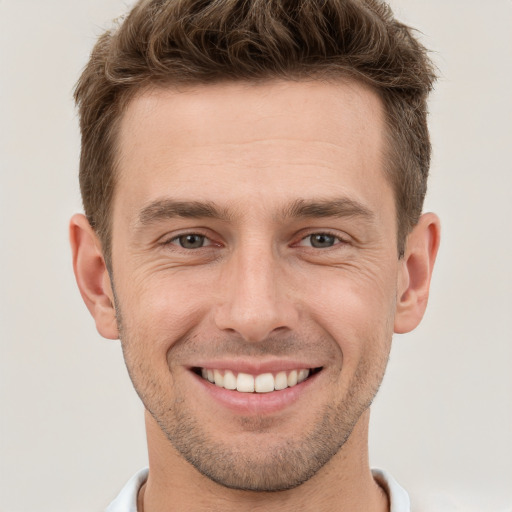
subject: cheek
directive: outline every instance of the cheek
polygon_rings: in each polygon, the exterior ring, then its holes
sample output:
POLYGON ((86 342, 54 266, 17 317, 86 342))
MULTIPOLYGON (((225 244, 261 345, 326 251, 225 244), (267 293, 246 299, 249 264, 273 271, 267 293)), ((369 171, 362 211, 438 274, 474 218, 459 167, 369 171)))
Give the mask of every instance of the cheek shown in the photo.
POLYGON ((192 331, 200 323, 204 310, 204 297, 199 293, 194 294, 192 299, 190 292, 186 293, 163 279, 147 279, 142 286, 135 286, 134 280, 129 290, 125 289, 126 294, 120 297, 118 306, 122 317, 121 340, 125 362, 133 384, 147 409, 161 415, 163 409, 176 391, 176 387, 179 383, 179 365, 174 365, 170 357, 173 353, 172 349, 189 338, 192 331))
POLYGON ((208 302, 209 292, 200 282, 190 278, 190 274, 180 277, 178 273, 174 275, 166 275, 162 273, 143 278, 133 279, 129 285, 125 287, 125 294, 120 297, 122 318, 122 333, 126 334, 126 343, 132 345, 134 350, 153 360, 158 364, 158 360, 165 362, 169 349, 187 337, 197 326, 205 316, 206 306, 208 302))
POLYGON ((360 269, 349 270, 345 269, 337 269, 328 277, 324 276, 321 280, 322 286, 317 291, 315 300, 309 302, 312 306, 310 312, 315 323, 319 325, 329 336, 337 342, 341 353, 344 366, 355 366, 358 360, 365 357, 365 353, 377 353, 381 354, 387 350, 390 342, 393 330, 393 321, 396 304, 396 284, 393 272, 365 272, 360 269))

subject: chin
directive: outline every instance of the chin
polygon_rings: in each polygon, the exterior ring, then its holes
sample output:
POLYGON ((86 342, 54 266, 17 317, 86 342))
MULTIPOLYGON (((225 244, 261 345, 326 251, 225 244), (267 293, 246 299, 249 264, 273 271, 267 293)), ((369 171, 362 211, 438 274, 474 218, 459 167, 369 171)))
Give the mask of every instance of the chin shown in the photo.
POLYGON ((348 439, 357 421, 366 408, 362 408, 349 418, 338 409, 329 407, 317 421, 312 423, 307 431, 293 435, 272 433, 271 426, 261 417, 259 423, 256 418, 251 418, 247 430, 237 439, 232 436, 227 439, 215 439, 205 426, 189 417, 176 417, 172 428, 166 428, 160 421, 160 427, 177 452, 200 473, 212 481, 224 487, 237 490, 259 492, 274 492, 292 489, 309 480, 341 450, 348 439))

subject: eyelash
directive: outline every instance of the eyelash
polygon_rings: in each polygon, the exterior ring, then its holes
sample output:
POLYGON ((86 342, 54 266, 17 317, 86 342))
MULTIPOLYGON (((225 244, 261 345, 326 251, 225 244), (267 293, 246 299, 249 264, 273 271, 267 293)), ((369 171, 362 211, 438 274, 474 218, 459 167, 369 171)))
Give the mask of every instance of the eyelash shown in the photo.
POLYGON ((348 243, 348 241, 337 234, 329 231, 316 231, 307 234, 307 235, 302 237, 296 245, 313 249, 329 249, 333 248, 338 245, 343 245, 348 243), (315 247, 311 244, 306 246, 301 244, 308 239, 310 239, 315 236, 323 236, 335 239, 333 245, 326 247, 315 247))
MULTIPOLYGON (((209 237, 205 234, 200 232, 185 232, 171 238, 161 243, 165 246, 170 245, 174 245, 183 250, 188 251, 192 251, 194 250, 208 248, 212 246, 220 246, 221 244, 216 243, 209 237), (198 247, 186 248, 181 244, 180 239, 187 237, 193 237, 193 236, 202 238, 202 242, 203 244, 198 247), (205 245, 203 245, 205 241, 209 242, 205 245)), ((299 242, 292 244, 295 246, 307 247, 311 249, 330 249, 338 245, 348 244, 347 240, 334 233, 327 231, 314 231, 300 238, 299 242), (309 245, 303 245, 303 242, 316 236, 318 237, 322 236, 334 239, 334 244, 326 247, 315 247, 311 241, 309 245)))
POLYGON ((188 232, 182 233, 169 239, 162 242, 162 245, 166 246, 169 245, 176 245, 180 249, 188 251, 197 249, 208 248, 215 245, 221 245, 216 243, 209 237, 205 233, 195 232, 188 232), (202 245, 196 248, 186 248, 181 245, 180 240, 187 237, 195 237, 199 237, 203 239, 203 243, 208 241, 207 245, 202 245))

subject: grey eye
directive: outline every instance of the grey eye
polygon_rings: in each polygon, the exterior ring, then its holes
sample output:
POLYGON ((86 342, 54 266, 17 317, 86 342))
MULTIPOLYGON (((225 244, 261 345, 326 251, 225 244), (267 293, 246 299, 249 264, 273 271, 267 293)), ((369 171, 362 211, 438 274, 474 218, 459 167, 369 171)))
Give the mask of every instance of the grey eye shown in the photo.
POLYGON ((328 234, 321 233, 315 234, 309 236, 311 246, 317 248, 328 248, 333 246, 336 242, 337 238, 328 234))
POLYGON ((195 249, 203 247, 205 242, 205 236, 197 234, 189 234, 183 235, 178 237, 177 240, 180 246, 186 249, 195 249))

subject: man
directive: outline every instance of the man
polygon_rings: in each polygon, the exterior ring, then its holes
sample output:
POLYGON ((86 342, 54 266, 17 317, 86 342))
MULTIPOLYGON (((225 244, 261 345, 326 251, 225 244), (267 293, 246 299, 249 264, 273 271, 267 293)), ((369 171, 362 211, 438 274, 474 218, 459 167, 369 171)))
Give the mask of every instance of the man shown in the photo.
POLYGON ((134 476, 108 511, 296 510, 319 511, 409 511, 407 494, 384 471, 370 471, 367 449, 369 408, 384 375, 393 333, 414 330, 425 311, 431 274, 439 242, 439 222, 435 214, 421 214, 430 157, 425 100, 435 78, 424 48, 412 37, 410 29, 394 20, 388 7, 374 0, 235 1, 151 0, 139 2, 118 28, 100 38, 76 88, 82 130, 81 185, 85 214, 72 217, 70 229, 75 275, 84 300, 104 338, 120 338, 128 371, 146 410, 149 468, 134 476))

